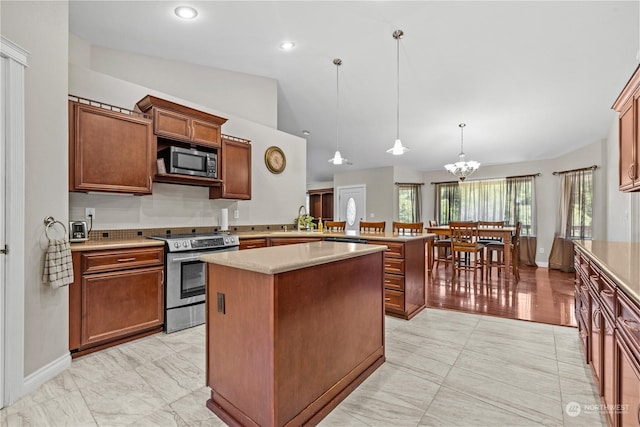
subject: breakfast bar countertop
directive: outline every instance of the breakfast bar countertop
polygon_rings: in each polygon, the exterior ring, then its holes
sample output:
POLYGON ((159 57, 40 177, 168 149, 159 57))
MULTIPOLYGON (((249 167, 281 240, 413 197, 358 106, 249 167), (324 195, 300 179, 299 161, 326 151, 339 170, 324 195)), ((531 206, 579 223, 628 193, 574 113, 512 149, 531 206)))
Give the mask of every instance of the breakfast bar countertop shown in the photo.
POLYGON ((319 241, 294 245, 274 246, 254 249, 246 251, 235 251, 214 253, 199 256, 202 261, 265 274, 276 274, 361 256, 386 250, 386 245, 371 245, 351 243, 319 241))
POLYGON ((294 238, 299 237, 335 238, 348 238, 370 240, 395 241, 402 242, 421 239, 435 238, 436 235, 431 233, 415 234, 407 234, 387 232, 377 233, 361 233, 357 231, 344 231, 346 232, 325 231, 321 232, 317 231, 301 231, 293 230, 291 231, 240 231, 231 233, 238 235, 240 239, 277 237, 278 238, 285 237, 294 238))
POLYGON ((579 247, 583 249, 588 257, 598 264, 598 266, 632 299, 640 305, 640 243, 607 241, 592 241, 584 240, 573 242, 579 247))

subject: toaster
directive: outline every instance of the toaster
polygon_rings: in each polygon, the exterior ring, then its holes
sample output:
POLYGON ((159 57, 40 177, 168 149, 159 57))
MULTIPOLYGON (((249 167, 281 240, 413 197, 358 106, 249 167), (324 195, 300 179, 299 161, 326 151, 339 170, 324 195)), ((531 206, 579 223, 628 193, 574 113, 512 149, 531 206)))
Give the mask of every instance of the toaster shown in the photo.
POLYGON ((82 242, 88 240, 88 227, 86 221, 69 221, 69 242, 82 242))

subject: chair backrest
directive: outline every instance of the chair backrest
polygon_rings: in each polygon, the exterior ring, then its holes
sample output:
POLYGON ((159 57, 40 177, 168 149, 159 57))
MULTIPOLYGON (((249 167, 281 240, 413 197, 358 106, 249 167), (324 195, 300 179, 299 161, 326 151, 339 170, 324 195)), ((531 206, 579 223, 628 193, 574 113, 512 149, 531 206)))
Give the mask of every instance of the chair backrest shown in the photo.
POLYGON ((414 234, 422 234, 423 226, 422 222, 411 223, 399 222, 394 221, 392 225, 394 226, 392 228, 394 233, 407 234, 407 233, 414 234))
POLYGON ((346 221, 325 221, 323 224, 325 229, 328 231, 332 231, 343 232, 345 229, 346 225, 346 221))
POLYGON ((461 221, 450 221, 449 223, 452 249, 456 251, 474 250, 478 247, 479 227, 479 222, 461 221))
POLYGON ((374 222, 360 221, 359 226, 361 232, 384 232, 386 227, 386 221, 374 222))
POLYGON ((513 237, 512 238, 512 243, 515 248, 519 243, 519 240, 521 228, 521 223, 519 220, 516 224, 516 229, 513 237))
POLYGON ((429 220, 428 223, 429 227, 437 227, 438 225, 438 221, 436 220, 429 220))
POLYGON ((479 228, 504 228, 504 221, 479 221, 478 226, 479 224, 479 228))

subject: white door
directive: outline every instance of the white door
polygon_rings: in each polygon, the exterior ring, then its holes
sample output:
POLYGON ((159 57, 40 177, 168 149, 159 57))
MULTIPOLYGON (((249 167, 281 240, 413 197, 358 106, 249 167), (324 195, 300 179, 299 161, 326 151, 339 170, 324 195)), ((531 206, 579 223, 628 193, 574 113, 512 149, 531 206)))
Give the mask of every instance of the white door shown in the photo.
MULTIPOLYGON (((6 156, 5 147, 7 146, 6 125, 5 113, 0 113, 0 250, 4 250, 6 239, 5 233, 6 217, 6 195, 5 191, 6 175, 6 156)), ((5 347, 4 349, 5 309, 5 291, 6 281, 5 270, 6 256, 0 253, 0 408, 4 407, 4 390, 5 386, 4 367, 5 347)), ((7 59, 3 55, 0 65, 0 105, 3 109, 7 106, 6 99, 6 87, 5 87, 7 59)))
POLYGON ((359 222, 366 218, 366 185, 358 185, 356 186, 351 186, 337 187, 338 201, 338 211, 336 216, 338 221, 346 221, 346 231, 359 231, 359 222))

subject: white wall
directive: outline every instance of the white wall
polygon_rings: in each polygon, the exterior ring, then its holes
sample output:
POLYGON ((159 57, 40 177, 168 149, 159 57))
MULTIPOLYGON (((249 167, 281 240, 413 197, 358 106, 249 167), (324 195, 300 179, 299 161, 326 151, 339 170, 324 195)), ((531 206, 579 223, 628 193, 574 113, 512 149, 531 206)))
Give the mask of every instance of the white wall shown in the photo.
MULTIPOLYGON (((247 201, 219 200, 208 200, 208 188, 154 183, 152 195, 139 197, 116 195, 69 193, 70 218, 75 219, 84 219, 84 207, 96 207, 96 216, 93 227, 99 229, 211 226, 219 225, 219 213, 221 208, 227 208, 232 212, 238 209, 239 219, 230 216, 229 225, 270 224, 289 223, 296 213, 299 206, 305 203, 306 183, 306 140, 239 117, 229 114, 217 98, 206 99, 207 104, 199 104, 192 99, 182 98, 162 92, 151 84, 155 81, 170 80, 170 76, 188 74, 192 92, 212 82, 196 80, 202 67, 195 66, 196 72, 191 73, 189 64, 168 64, 155 71, 152 83, 146 86, 134 83, 74 64, 69 64, 69 92, 76 95, 131 109, 145 95, 150 94, 224 117, 229 119, 222 127, 223 133, 252 140, 252 199, 247 201), (287 158, 287 167, 283 173, 276 175, 269 173, 264 164, 264 153, 271 144, 282 148, 287 158)), ((117 60, 121 67, 131 69, 118 74, 144 76, 149 68, 156 64, 157 60, 149 57, 134 58, 129 53, 125 62, 117 60)), ((72 55, 76 63, 94 63, 86 58, 87 54, 93 56, 95 49, 87 49, 86 44, 76 37, 71 37, 72 55)), ((236 88, 231 80, 225 87, 231 95, 236 88)), ((239 91, 244 93, 246 86, 241 81, 239 91)), ((109 52, 115 58, 121 58, 117 52, 109 52)))
POLYGON ((70 37, 70 45, 72 49, 81 48, 81 55, 72 54, 71 62, 126 81, 151 88, 179 98, 187 99, 195 103, 223 110, 229 115, 241 118, 273 128, 277 128, 277 81, 273 79, 181 62, 95 46, 90 46, 87 53, 87 44, 73 33, 70 37))
POLYGON ((67 186, 68 166, 67 154, 68 134, 67 102, 68 44, 68 2, 1 1, 0 26, 3 35, 29 52, 29 65, 25 72, 25 142, 26 146, 25 189, 26 204, 25 223, 26 232, 24 284, 9 282, 8 286, 25 286, 25 324, 24 373, 25 377, 68 355, 68 291, 66 287, 54 290, 42 283, 43 256, 46 243, 43 219, 51 215, 65 224, 68 219, 67 186))

